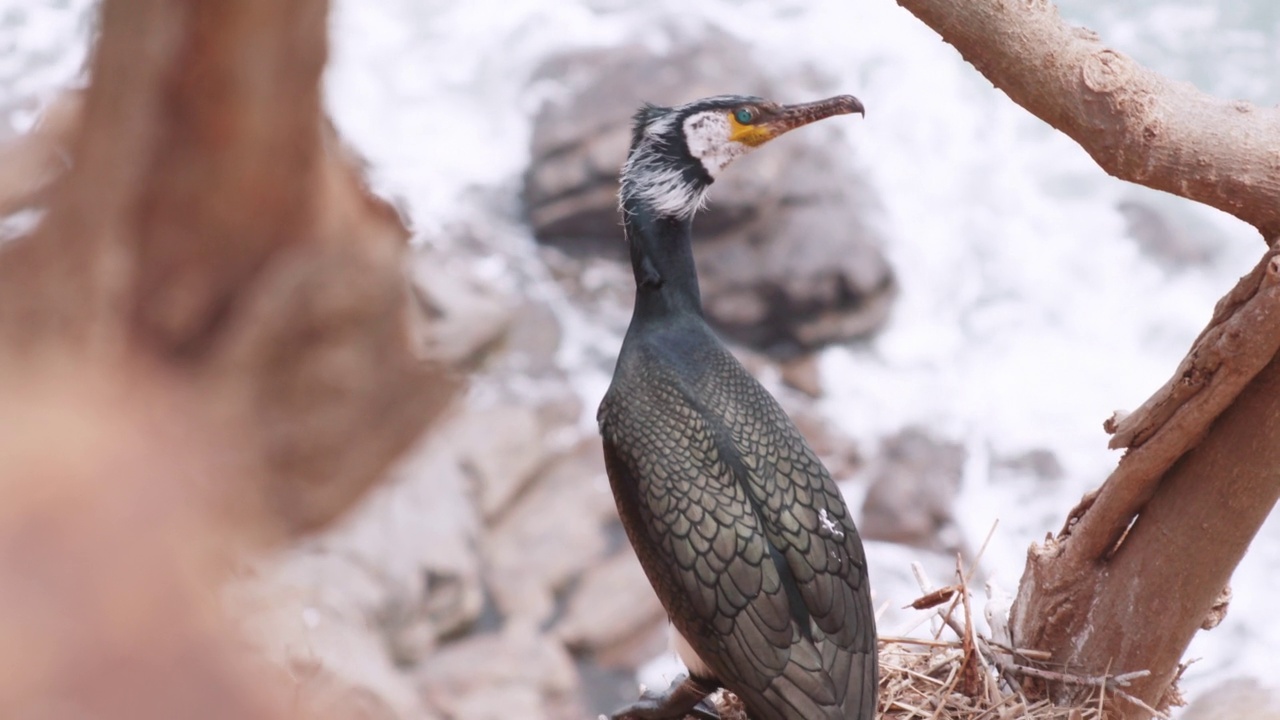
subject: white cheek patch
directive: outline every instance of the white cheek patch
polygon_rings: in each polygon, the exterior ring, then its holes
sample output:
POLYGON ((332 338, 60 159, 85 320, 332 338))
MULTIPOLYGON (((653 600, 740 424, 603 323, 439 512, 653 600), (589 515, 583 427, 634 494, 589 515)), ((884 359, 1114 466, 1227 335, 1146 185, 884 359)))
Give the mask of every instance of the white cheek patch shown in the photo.
POLYGON ((692 156, 699 159, 708 173, 713 179, 717 177, 720 171, 738 157, 752 149, 744 144, 730 139, 732 130, 727 116, 724 111, 715 110, 693 114, 686 119, 683 127, 687 146, 692 156))

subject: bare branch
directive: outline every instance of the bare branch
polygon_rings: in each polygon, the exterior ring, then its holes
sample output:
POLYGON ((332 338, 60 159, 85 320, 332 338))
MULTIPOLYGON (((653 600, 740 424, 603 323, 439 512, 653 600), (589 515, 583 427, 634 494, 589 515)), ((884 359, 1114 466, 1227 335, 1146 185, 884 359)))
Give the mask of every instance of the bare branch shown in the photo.
POLYGON ((1091 508, 1082 514, 1076 528, 1077 546, 1072 549, 1083 557, 1098 558, 1110 550, 1143 505, 1147 502, 1165 472, 1205 435, 1212 423, 1280 350, 1280 250, 1271 250, 1216 307, 1215 315, 1189 351, 1172 378, 1141 407, 1114 426, 1115 434, 1110 446, 1132 448, 1094 498, 1090 498, 1091 508))
POLYGON ((935 30, 989 80, 1021 106, 1078 142, 1104 170, 1116 177, 1199 201, 1229 213, 1258 228, 1268 240, 1280 234, 1280 204, 1275 203, 1280 185, 1280 110, 1214 98, 1185 83, 1173 82, 1100 43, 1093 32, 1065 24, 1050 0, 898 0, 899 4, 935 30))

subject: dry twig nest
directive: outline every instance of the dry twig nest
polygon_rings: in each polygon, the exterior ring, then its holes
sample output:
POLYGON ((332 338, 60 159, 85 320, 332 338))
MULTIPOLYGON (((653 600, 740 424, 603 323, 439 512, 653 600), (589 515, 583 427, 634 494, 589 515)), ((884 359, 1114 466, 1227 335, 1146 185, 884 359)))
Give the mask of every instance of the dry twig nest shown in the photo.
MULTIPOLYGON (((881 675, 879 717, 889 720, 1103 720, 1117 701, 1137 703, 1160 719, 1170 717, 1163 709, 1151 708, 1124 690, 1131 681, 1146 675, 1146 671, 1119 675, 1092 676, 1076 674, 1048 665, 1046 652, 1010 648, 989 638, 972 622, 969 579, 958 561, 956 583, 942 588, 931 588, 919 565, 912 564, 923 593, 911 606, 939 618, 933 638, 881 637, 879 645, 881 675), (1094 688, 1088 701, 1076 707, 1056 705, 1047 699, 1030 696, 1023 688, 1028 683, 1058 682, 1094 688)), ((750 720, 738 698, 724 690, 715 701, 722 720, 750 720)), ((1175 684, 1167 697, 1169 707, 1183 704, 1175 684)))

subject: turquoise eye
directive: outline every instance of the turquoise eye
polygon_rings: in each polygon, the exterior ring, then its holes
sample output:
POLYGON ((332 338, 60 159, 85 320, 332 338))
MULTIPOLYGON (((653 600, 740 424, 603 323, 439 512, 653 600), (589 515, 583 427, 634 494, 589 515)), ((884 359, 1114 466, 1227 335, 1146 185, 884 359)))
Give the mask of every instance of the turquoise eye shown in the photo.
POLYGON ((750 124, 754 119, 754 114, 750 108, 741 108, 735 111, 735 118, 739 124, 750 124))

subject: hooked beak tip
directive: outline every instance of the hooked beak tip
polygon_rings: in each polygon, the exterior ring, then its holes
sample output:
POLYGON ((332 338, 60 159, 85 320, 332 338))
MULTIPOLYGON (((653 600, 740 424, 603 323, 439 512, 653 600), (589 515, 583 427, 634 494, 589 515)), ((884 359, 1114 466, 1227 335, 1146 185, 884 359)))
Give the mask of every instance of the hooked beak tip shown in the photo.
POLYGON ((853 95, 839 95, 822 100, 794 105, 782 106, 779 113, 771 123, 775 137, 791 130, 832 116, 846 114, 859 114, 865 116, 864 105, 853 95))

